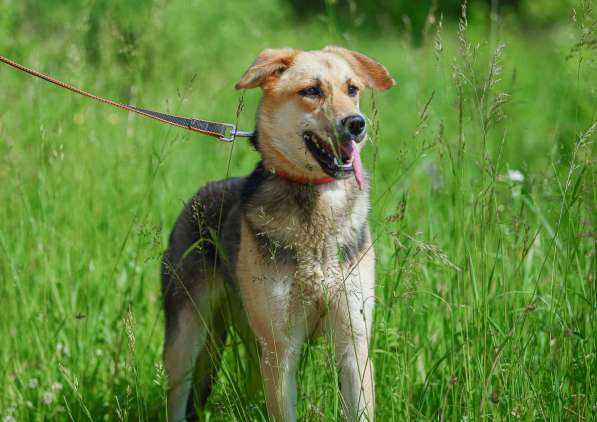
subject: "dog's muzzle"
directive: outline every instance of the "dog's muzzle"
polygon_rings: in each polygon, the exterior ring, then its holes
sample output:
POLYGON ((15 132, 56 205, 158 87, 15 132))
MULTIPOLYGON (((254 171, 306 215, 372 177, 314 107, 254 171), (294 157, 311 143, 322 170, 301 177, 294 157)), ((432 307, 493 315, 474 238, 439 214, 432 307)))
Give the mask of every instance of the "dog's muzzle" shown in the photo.
MULTIPOLYGON (((343 134, 339 134, 342 141, 339 143, 322 140, 318 135, 310 131, 304 131, 303 138, 305 143, 312 155, 325 173, 337 179, 347 178, 352 172, 354 176, 358 186, 361 191, 364 185, 364 181, 361 161, 356 139, 354 135, 347 136, 343 134)), ((361 133, 359 143, 364 137, 364 133, 361 128, 361 133)))

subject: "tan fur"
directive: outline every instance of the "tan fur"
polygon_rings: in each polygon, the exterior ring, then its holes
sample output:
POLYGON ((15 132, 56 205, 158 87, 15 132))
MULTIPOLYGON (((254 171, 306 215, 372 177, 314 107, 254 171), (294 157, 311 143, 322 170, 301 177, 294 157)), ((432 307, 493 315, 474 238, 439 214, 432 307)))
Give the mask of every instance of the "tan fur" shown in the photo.
POLYGON ((318 326, 328 327, 324 332, 331 332, 338 358, 343 387, 344 403, 349 420, 373 418, 373 388, 372 367, 368 354, 373 302, 373 249, 355 262, 341 263, 338 259, 337 247, 348 234, 343 232, 344 225, 337 226, 338 216, 349 221, 347 226, 352 227, 365 222, 367 206, 365 197, 358 198, 364 203, 354 205, 354 213, 345 215, 350 190, 355 188, 344 180, 337 186, 325 188, 308 222, 302 221, 294 214, 256 209, 242 220, 241 245, 237 267, 241 295, 253 331, 261 343, 263 352, 262 365, 269 411, 276 421, 295 421, 296 367, 303 342, 314 333, 318 326), (296 264, 281 266, 259 252, 255 235, 248 227, 248 223, 261 235, 283 240, 286 244, 296 247, 297 255, 296 264))
MULTIPOLYGON (((296 381, 295 374, 300 347, 330 309, 327 325, 332 331, 343 387, 342 392, 346 415, 350 420, 373 419, 374 394, 372 365, 368 355, 374 292, 374 259, 371 247, 355 267, 339 263, 337 251, 338 245, 346 235, 338 224, 339 218, 350 220, 349 227, 355 227, 366 219, 367 203, 354 205, 355 215, 343 215, 348 194, 355 185, 339 181, 334 189, 324 190, 307 223, 295 215, 279 212, 258 210, 245 216, 242 221, 241 242, 237 271, 241 293, 253 331, 261 342, 263 351, 262 367, 270 415, 277 421, 295 420, 296 381), (296 264, 281 268, 260 255, 254 233, 248 229, 249 225, 257 232, 296 246, 296 264)), ((256 65, 262 69, 265 62, 276 71, 269 74, 259 73, 261 79, 251 78, 252 83, 262 86, 264 95, 258 119, 260 134, 260 149, 265 167, 273 171, 280 169, 294 176, 316 178, 325 175, 297 134, 314 127, 319 133, 331 133, 337 119, 359 112, 358 97, 351 97, 347 92, 349 84, 383 90, 394 85, 394 81, 383 66, 361 54, 337 47, 329 47, 321 51, 303 52, 283 50, 276 54, 270 50, 261 54, 256 65), (324 92, 322 98, 314 99, 296 95, 300 90, 316 82, 324 92), (292 63, 287 66, 271 66, 275 63, 292 63)), ((238 86, 245 87, 245 75, 238 86)), ((256 74, 252 67, 246 74, 256 74)))
POLYGON ((293 49, 286 48, 284 49, 267 49, 260 53, 255 62, 247 71, 235 86, 238 89, 253 88, 264 84, 267 79, 276 73, 289 67, 292 63, 293 58, 298 52, 293 49))
POLYGON ((237 88, 261 86, 264 94, 258 120, 260 132, 260 148, 265 166, 273 171, 284 169, 294 176, 316 178, 326 176, 315 160, 307 150, 298 133, 313 128, 320 133, 332 134, 336 119, 359 111, 359 96, 350 97, 347 92, 348 82, 360 88, 368 86, 377 89, 387 89, 393 85, 394 81, 383 66, 358 53, 350 54, 348 50, 335 47, 329 47, 320 51, 299 52, 291 49, 267 50, 260 54, 258 60, 245 74, 237 84, 237 88), (325 95, 323 100, 315 100, 297 95, 300 90, 313 84, 319 80, 325 95))
MULTIPOLYGON (((334 178, 329 177, 329 162, 318 162, 313 154, 321 152, 321 144, 307 146, 304 136, 315 133, 320 142, 329 142, 330 148, 342 145, 337 129, 359 113, 359 91, 366 87, 381 90, 391 87, 395 83, 382 65, 361 54, 337 47, 328 47, 318 51, 300 51, 292 49, 269 49, 262 52, 236 85, 238 89, 261 87, 263 97, 257 117, 258 140, 257 146, 263 162, 246 181, 248 194, 235 197, 234 182, 229 179, 199 191, 197 208, 213 212, 213 198, 224 199, 223 192, 228 192, 231 210, 216 229, 235 227, 235 234, 224 233, 217 243, 223 247, 231 238, 238 242, 235 258, 228 273, 212 267, 217 274, 231 276, 230 283, 238 287, 238 293, 207 281, 199 284, 193 295, 195 316, 187 303, 177 315, 177 298, 169 295, 166 308, 178 318, 170 323, 178 331, 166 345, 166 366, 169 382, 169 418, 183 419, 194 359, 199 356, 206 340, 205 321, 211 321, 213 312, 227 292, 233 295, 231 318, 248 344, 254 336, 261 349, 260 366, 269 415, 275 422, 292 422, 296 420, 297 383, 296 374, 301 351, 307 338, 326 334, 334 348, 341 386, 342 411, 349 421, 374 421, 374 372, 369 354, 374 302, 374 251, 367 221, 369 205, 367 181, 332 173, 334 178), (331 179, 332 183, 304 185, 299 181, 325 178, 331 179), (302 95, 302 90, 316 85, 322 95, 302 95), (237 312, 241 302, 245 312, 237 312)), ((194 274, 179 260, 180 252, 200 244, 194 234, 188 211, 182 214, 173 233, 171 251, 178 274, 194 274)), ((348 141, 360 151, 365 143, 366 131, 360 129, 358 143, 352 138, 348 141)), ((194 252, 194 263, 212 265, 201 252, 194 252)), ((200 359, 198 369, 206 373, 210 364, 200 359)), ((183 285, 193 281, 178 277, 183 285)), ((208 233, 214 233, 213 221, 208 233)))
POLYGON ((390 88, 395 85, 395 81, 389 74, 385 67, 366 56, 360 53, 343 48, 334 46, 332 47, 326 47, 323 51, 335 53, 346 59, 367 84, 371 88, 379 90, 385 90, 390 88))

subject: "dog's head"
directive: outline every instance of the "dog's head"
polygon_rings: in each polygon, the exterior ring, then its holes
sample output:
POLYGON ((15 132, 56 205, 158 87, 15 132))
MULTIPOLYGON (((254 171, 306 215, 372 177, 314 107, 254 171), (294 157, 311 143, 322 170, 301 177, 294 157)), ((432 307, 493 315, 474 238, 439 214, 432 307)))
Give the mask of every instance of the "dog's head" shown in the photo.
POLYGON ((246 72, 236 85, 237 89, 261 87, 264 92, 257 123, 259 132, 258 149, 262 155, 264 166, 273 172, 283 173, 297 180, 314 181, 331 177, 337 179, 354 176, 360 189, 364 184, 359 154, 367 135, 367 123, 359 108, 359 97, 364 88, 386 90, 394 85, 394 81, 384 66, 362 54, 339 47, 327 47, 318 51, 302 51, 291 49, 268 49, 260 53, 255 62, 246 72))

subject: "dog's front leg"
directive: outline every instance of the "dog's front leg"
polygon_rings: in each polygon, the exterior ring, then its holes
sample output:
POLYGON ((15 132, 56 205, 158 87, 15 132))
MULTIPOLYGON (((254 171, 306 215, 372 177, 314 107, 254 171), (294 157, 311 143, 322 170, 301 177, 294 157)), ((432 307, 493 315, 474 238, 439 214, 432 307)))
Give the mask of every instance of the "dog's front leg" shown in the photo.
POLYGON ((277 422, 292 422, 296 421, 296 410, 297 396, 296 373, 300 355, 300 348, 283 342, 272 343, 263 344, 261 362, 261 367, 266 397, 268 412, 271 418, 277 422))
POLYGON ((341 390, 344 413, 348 421, 374 421, 374 389, 373 368, 369 353, 369 341, 371 337, 374 297, 373 251, 369 251, 363 258, 360 264, 347 278, 342 289, 338 292, 332 314, 330 316, 333 320, 331 326, 341 386, 341 390))
POLYGON ((251 327, 261 346, 261 353, 260 364, 268 411, 271 420, 278 422, 296 422, 296 404, 297 392, 296 373, 302 347, 304 342, 306 330, 305 321, 294 316, 303 314, 297 309, 293 308, 290 302, 291 294, 289 288, 291 277, 280 273, 264 271, 262 278, 256 278, 252 286, 251 295, 246 295, 245 306, 251 327))
MULTIPOLYGON (((296 375, 300 354, 305 337, 304 323, 301 319, 293 318, 292 315, 301 314, 297 311, 292 313, 287 300, 281 300, 276 294, 275 282, 271 284, 268 291, 259 290, 259 281, 255 285, 253 301, 246 301, 247 310, 253 331, 261 346, 261 353, 260 364, 269 417, 274 422, 296 422, 297 385, 296 375)), ((281 288, 277 293, 286 290, 281 288)), ((287 297, 287 293, 280 296, 287 297)), ((265 282, 262 287, 269 283, 265 282)))
POLYGON ((269 416, 275 422, 294 422, 296 418, 296 372, 302 346, 307 332, 304 319, 299 317, 305 313, 293 308, 292 291, 294 280, 294 267, 285 264, 273 265, 270 258, 266 259, 262 256, 255 236, 250 230, 248 225, 243 221, 241 225, 241 242, 238 256, 237 273, 242 300, 249 324, 261 347, 260 363, 269 416))
POLYGON ((372 362, 369 356, 368 349, 368 342, 365 336, 348 336, 336 335, 335 342, 336 357, 340 379, 343 409, 347 420, 352 422, 357 421, 373 421, 374 405, 374 387, 372 362))

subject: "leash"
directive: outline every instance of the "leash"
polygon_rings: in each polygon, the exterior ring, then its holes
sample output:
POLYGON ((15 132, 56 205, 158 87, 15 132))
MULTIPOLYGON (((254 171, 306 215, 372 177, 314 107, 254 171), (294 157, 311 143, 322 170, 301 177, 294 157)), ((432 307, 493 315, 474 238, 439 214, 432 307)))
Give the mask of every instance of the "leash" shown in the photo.
POLYGON ((73 92, 100 102, 165 123, 205 135, 213 137, 220 141, 227 142, 233 142, 236 137, 242 137, 249 138, 253 136, 253 132, 241 131, 237 130, 235 125, 230 123, 221 123, 177 116, 154 111, 130 105, 124 104, 92 94, 83 90, 53 78, 47 75, 24 66, 0 55, 0 61, 21 71, 73 92))

